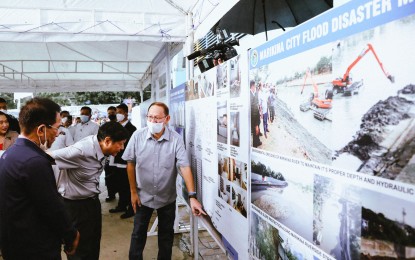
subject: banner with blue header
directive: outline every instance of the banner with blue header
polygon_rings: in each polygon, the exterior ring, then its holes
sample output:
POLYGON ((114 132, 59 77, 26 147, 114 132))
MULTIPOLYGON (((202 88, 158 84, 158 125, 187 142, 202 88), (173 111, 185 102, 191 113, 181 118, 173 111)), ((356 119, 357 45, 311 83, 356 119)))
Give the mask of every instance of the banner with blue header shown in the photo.
POLYGON ((249 86, 250 104, 250 217, 250 258, 255 259, 415 259, 415 141, 415 1, 405 0, 374 0, 370 1, 352 1, 326 12, 280 36, 249 51, 249 86))
POLYGON ((407 16, 415 13, 415 1, 411 0, 373 0, 369 1, 351 1, 339 7, 324 13, 284 34, 282 36, 270 41, 263 45, 253 49, 250 52, 250 68, 257 68, 269 63, 300 53, 309 49, 323 45, 362 31, 364 31, 407 16))

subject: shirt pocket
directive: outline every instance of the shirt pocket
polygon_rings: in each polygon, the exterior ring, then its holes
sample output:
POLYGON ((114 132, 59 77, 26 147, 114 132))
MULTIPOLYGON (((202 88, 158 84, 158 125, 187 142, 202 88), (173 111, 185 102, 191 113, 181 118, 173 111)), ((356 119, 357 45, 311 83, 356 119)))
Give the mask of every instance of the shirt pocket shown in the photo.
POLYGON ((161 154, 160 157, 160 166, 164 168, 170 168, 174 167, 175 163, 175 158, 174 154, 170 154, 172 153, 168 154, 161 154))

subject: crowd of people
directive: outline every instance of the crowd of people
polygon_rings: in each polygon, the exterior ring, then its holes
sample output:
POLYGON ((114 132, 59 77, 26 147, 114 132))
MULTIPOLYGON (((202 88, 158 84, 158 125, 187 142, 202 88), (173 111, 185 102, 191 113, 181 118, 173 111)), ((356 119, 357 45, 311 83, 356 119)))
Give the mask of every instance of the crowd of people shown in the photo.
POLYGON ((276 87, 268 83, 265 84, 261 82, 257 83, 253 79, 250 83, 251 124, 252 146, 256 148, 262 145, 261 136, 264 136, 267 140, 269 133, 268 124, 274 122, 275 118, 275 110, 277 97, 276 94, 276 87), (263 127, 263 134, 260 127, 262 121, 263 127))
POLYGON ((123 212, 121 218, 134 217, 134 226, 132 230, 129 259, 143 259, 143 252, 146 242, 147 231, 151 215, 155 209, 158 215, 158 236, 159 246, 158 259, 171 259, 174 234, 174 222, 176 211, 176 186, 177 168, 179 168, 188 190, 190 206, 194 215, 199 216, 205 213, 197 199, 190 164, 182 137, 167 126, 170 119, 168 106, 160 102, 154 102, 149 106, 147 116, 147 127, 138 129, 128 120, 128 107, 124 104, 108 108, 108 120, 100 126, 91 120, 91 108, 86 106, 80 109, 80 122, 72 125, 72 118, 68 111, 62 111, 59 105, 47 98, 32 98, 21 108, 18 120, 7 113, 7 102, 0 97, 0 248, 4 259, 61 259, 62 244, 68 259, 99 259, 102 223, 99 182, 101 173, 105 170, 105 178, 108 194, 106 201, 115 200, 115 194, 119 193, 119 200, 115 209, 110 209, 110 213, 123 212))

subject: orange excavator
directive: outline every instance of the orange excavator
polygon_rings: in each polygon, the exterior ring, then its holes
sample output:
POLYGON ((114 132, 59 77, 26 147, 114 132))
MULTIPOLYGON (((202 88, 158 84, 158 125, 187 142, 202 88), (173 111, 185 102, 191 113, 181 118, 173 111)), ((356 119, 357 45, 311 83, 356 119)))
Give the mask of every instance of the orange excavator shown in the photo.
POLYGON ((301 94, 303 93, 307 79, 308 77, 311 80, 313 88, 313 92, 308 100, 300 105, 300 110, 304 112, 305 112, 311 109, 314 110, 314 117, 322 121, 322 120, 327 119, 328 110, 332 108, 332 102, 333 94, 331 90, 326 90, 324 97, 324 99, 320 98, 319 95, 318 86, 315 82, 309 69, 307 69, 305 76, 304 81, 301 92, 301 94))
POLYGON ((359 55, 348 67, 342 78, 337 78, 332 81, 333 87, 333 91, 332 89, 333 94, 342 93, 346 96, 349 96, 353 94, 357 94, 359 88, 363 85, 363 81, 356 82, 352 82, 352 80, 350 77, 350 72, 357 63, 370 51, 372 52, 381 68, 386 77, 394 84, 394 77, 387 72, 384 68, 382 63, 376 53, 372 45, 369 43, 362 51, 359 55))

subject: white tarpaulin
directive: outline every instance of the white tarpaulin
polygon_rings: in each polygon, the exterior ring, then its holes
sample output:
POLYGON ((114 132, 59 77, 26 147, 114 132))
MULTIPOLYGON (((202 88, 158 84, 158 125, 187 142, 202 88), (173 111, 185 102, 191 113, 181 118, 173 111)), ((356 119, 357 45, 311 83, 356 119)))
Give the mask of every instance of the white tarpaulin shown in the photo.
POLYGON ((169 43, 185 42, 188 35, 206 21, 215 9, 230 8, 229 4, 219 0, 122 0, 118 1, 106 0, 1 0, 0 5, 0 92, 10 92, 45 91, 49 92, 72 91, 97 91, 104 90, 121 91, 140 90, 142 76, 151 72, 150 65, 156 55, 169 43))

